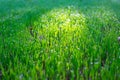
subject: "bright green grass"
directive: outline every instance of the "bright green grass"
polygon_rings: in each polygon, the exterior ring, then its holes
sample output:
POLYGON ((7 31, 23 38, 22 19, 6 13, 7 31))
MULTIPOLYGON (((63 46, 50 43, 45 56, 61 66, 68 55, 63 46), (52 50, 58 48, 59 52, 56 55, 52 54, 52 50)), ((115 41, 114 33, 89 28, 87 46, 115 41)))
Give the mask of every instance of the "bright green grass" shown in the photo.
POLYGON ((117 38, 120 36, 120 4, 119 0, 61 0, 47 0, 49 1, 43 0, 0 0, 0 79, 5 80, 120 80, 120 43, 117 38))

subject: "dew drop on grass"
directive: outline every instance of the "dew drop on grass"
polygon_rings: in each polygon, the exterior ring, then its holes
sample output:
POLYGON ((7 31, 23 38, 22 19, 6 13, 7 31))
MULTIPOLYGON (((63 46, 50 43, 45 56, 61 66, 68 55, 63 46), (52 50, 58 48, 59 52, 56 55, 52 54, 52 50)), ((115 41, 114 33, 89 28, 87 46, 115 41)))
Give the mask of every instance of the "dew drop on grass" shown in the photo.
POLYGON ((19 79, 22 80, 24 76, 23 74, 20 74, 19 79))
POLYGON ((95 64, 99 64, 98 60, 96 63, 95 61, 95 64))
POLYGON ((118 37, 118 41, 120 42, 120 37, 118 37))
POLYGON ((67 45, 65 48, 68 49, 67 45))
POLYGON ((51 48, 51 52, 54 52, 53 48, 52 50, 51 48))
POLYGON ((89 63, 92 65, 93 65, 93 62, 89 63))
POLYGON ((43 53, 45 51, 42 50, 39 52, 43 53))
POLYGON ((94 64, 99 64, 99 60, 97 59, 96 58, 94 64))

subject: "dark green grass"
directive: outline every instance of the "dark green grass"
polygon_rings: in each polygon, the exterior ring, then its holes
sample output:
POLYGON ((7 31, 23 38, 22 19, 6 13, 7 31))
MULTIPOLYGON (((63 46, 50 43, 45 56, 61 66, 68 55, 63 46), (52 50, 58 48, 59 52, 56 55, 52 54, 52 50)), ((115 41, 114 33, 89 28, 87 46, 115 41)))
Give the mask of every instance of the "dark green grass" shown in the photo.
POLYGON ((85 1, 81 0, 57 0, 59 1, 53 0, 46 1, 42 0, 6 0, 8 1, 1 0, 0 3, 0 79, 5 80, 10 80, 8 79, 17 80, 43 80, 47 79, 54 80, 108 80, 120 80, 120 42, 117 40, 120 35, 120 4, 119 0, 88 0, 85 1))

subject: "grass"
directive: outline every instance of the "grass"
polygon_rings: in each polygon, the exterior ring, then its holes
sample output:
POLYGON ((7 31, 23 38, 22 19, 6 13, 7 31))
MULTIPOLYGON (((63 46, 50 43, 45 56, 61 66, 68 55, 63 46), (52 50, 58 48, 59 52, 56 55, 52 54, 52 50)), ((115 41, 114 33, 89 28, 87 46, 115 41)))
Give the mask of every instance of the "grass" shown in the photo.
POLYGON ((120 43, 118 39, 120 35, 120 5, 119 0, 84 0, 86 1, 80 0, 57 0, 59 1, 51 0, 47 1, 41 0, 5 0, 7 1, 1 0, 0 3, 0 61, 0 79, 5 80, 10 80, 8 79, 17 80, 46 80, 44 79, 53 80, 120 80, 120 43))

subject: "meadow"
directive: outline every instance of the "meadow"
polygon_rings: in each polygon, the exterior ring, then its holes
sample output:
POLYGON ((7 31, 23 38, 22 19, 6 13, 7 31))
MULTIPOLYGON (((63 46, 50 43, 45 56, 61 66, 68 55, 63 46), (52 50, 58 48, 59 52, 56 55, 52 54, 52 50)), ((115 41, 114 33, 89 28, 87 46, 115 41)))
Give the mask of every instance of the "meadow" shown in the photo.
POLYGON ((0 0, 0 80, 120 80, 120 40, 117 38, 120 37, 120 0, 0 0))

